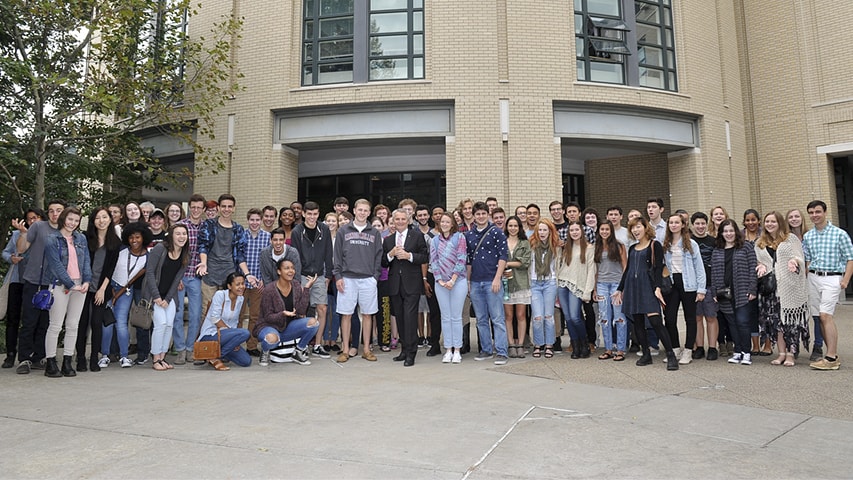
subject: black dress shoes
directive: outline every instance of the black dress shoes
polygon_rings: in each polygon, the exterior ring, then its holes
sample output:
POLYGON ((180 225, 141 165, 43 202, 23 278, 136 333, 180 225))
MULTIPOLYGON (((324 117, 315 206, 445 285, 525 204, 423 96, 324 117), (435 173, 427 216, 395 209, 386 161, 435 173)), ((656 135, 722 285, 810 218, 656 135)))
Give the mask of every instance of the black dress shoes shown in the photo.
POLYGON ((405 353, 400 353, 398 356, 394 357, 393 356, 393 361, 403 361, 407 359, 407 357, 405 353))
POLYGON ((404 367, 409 367, 414 365, 415 363, 414 357, 413 356, 411 357, 406 357, 403 364, 404 367))
POLYGON ((427 357, 431 357, 442 354, 441 349, 437 345, 433 345, 426 354, 427 357))

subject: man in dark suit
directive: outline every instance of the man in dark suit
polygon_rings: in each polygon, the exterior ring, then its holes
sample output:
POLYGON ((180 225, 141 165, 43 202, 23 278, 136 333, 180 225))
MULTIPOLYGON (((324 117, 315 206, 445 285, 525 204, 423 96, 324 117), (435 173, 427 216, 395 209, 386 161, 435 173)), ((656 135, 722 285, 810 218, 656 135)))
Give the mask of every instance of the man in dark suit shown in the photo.
POLYGON ((393 359, 404 362, 404 366, 412 366, 417 352, 417 328, 419 299, 424 292, 421 265, 429 261, 429 251, 423 236, 417 231, 409 228, 410 220, 408 213, 402 209, 397 209, 392 214, 393 231, 383 240, 383 249, 382 266, 388 268, 388 290, 391 300, 392 310, 396 318, 402 345, 402 353, 393 359))

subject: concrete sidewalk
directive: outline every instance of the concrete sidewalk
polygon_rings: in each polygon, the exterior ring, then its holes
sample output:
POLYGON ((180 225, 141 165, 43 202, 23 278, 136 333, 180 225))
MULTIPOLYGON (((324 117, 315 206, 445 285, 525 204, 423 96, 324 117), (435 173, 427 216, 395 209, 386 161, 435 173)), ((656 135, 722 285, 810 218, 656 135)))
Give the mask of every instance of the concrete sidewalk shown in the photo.
POLYGON ((287 364, 216 372, 208 367, 179 367, 167 373, 141 367, 121 370, 114 365, 100 373, 80 373, 76 378, 48 379, 38 373, 16 376, 13 369, 0 371, 0 434, 3 438, 0 471, 3 478, 432 478, 451 479, 620 477, 625 478, 705 477, 730 478, 849 478, 852 464, 848 443, 853 434, 853 408, 849 397, 853 370, 851 306, 838 310, 842 365, 838 372, 810 371, 804 358, 793 368, 769 366, 770 357, 761 357, 752 367, 700 360, 669 373, 657 357, 653 366, 640 368, 627 361, 572 360, 562 354, 548 360, 528 357, 499 368, 466 355, 461 365, 445 365, 420 353, 414 368, 404 368, 383 353, 375 364, 355 358, 343 365, 315 358, 310 366, 287 364))

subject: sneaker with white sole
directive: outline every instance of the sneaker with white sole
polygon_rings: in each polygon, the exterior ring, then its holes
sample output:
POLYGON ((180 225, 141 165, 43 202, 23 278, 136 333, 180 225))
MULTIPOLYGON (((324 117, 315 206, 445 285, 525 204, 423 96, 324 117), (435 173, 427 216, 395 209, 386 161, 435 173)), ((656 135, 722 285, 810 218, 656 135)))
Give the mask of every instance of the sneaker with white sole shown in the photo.
POLYGON ((679 364, 683 365, 690 364, 692 361, 693 355, 693 351, 686 349, 686 348, 682 350, 680 359, 679 360, 679 364))
POLYGON ((810 368, 817 370, 838 370, 840 366, 840 360, 838 356, 836 356, 834 361, 829 360, 825 357, 818 360, 809 364, 810 368))
POLYGON ((451 363, 453 357, 453 353, 449 348, 445 353, 442 359, 442 363, 451 363))
POLYGON ((268 351, 261 351, 259 358, 259 365, 265 367, 269 365, 270 359, 270 352, 268 351))
POLYGON ((120 360, 121 368, 129 368, 133 366, 133 361, 126 357, 121 357, 120 360))
POLYGON ((479 352, 475 358, 476 361, 481 361, 486 360, 492 358, 493 354, 486 352, 479 352))
POLYGON ((733 353, 733 354, 727 361, 728 363, 735 364, 739 364, 743 358, 743 354, 738 352, 739 353, 733 353))
POLYGON ((498 355, 495 357, 494 364, 497 365, 503 365, 507 364, 508 359, 506 356, 502 355, 498 355))
POLYGON ((320 345, 316 345, 313 349, 312 351, 312 355, 317 356, 317 357, 326 359, 330 358, 330 354, 321 346, 320 345))
POLYGON ((455 364, 459 364, 462 362, 462 358, 461 354, 459 350, 457 350, 453 352, 451 363, 455 364))
POLYGON ((100 358, 98 362, 98 366, 103 369, 108 367, 110 363, 110 360, 108 356, 104 356, 100 358))
POLYGON ((293 352, 292 357, 293 362, 302 365, 310 365, 311 363, 308 356, 307 347, 304 351, 297 348, 296 347, 293 352))
POLYGON ((751 353, 742 353, 742 358, 740 362, 741 365, 750 365, 752 364, 751 357, 751 353))

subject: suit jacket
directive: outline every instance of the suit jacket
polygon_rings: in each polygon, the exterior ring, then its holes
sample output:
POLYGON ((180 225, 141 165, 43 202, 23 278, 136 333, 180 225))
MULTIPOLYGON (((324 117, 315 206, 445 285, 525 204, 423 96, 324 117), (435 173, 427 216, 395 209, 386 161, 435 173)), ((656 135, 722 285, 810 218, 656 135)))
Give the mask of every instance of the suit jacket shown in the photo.
POLYGON ((420 295, 424 293, 421 265, 429 262, 429 251, 422 233, 409 228, 404 245, 404 249, 412 254, 412 261, 396 259, 388 260, 388 253, 396 246, 396 229, 383 240, 382 266, 388 268, 388 293, 392 296, 400 294, 407 295, 420 295))

